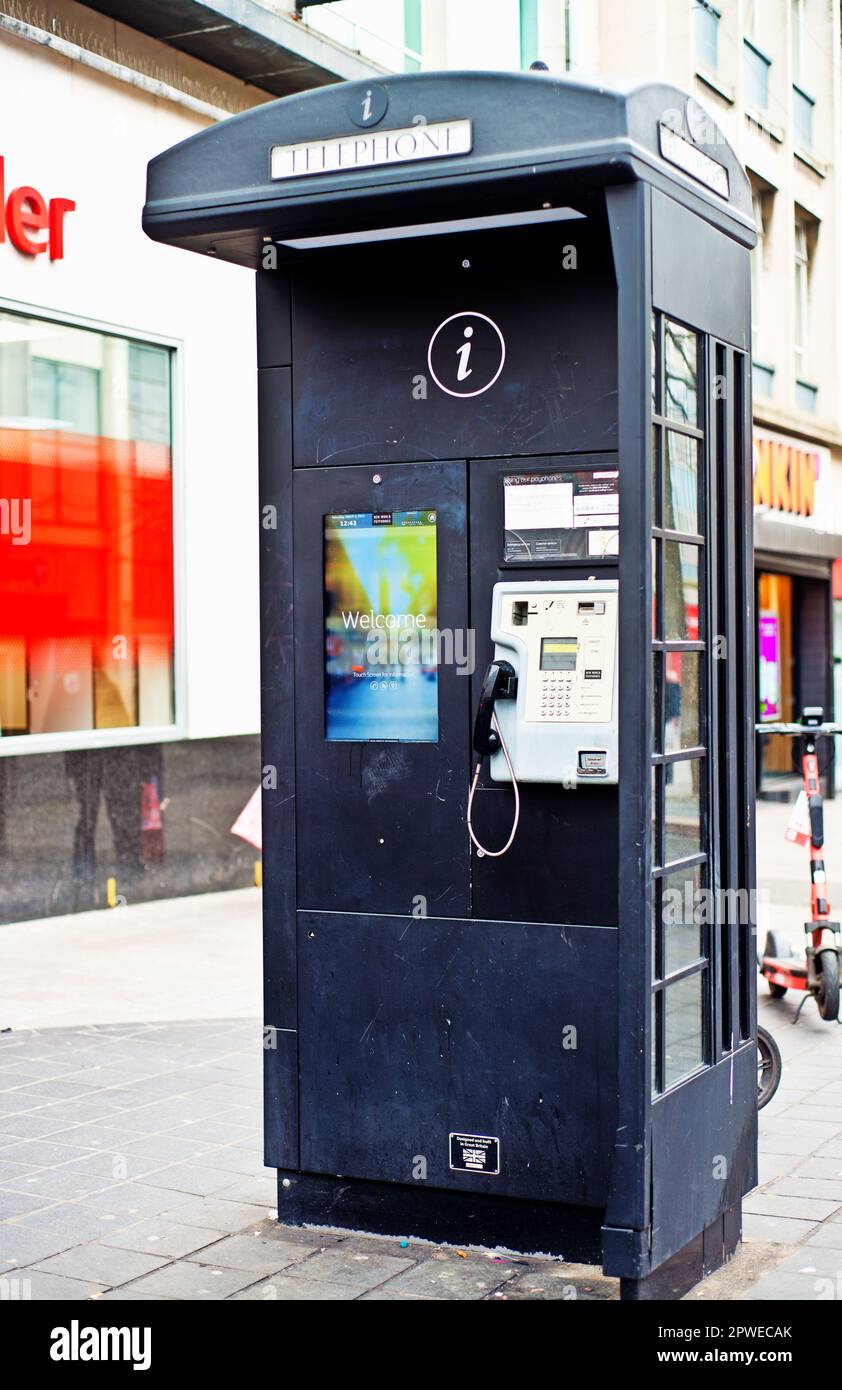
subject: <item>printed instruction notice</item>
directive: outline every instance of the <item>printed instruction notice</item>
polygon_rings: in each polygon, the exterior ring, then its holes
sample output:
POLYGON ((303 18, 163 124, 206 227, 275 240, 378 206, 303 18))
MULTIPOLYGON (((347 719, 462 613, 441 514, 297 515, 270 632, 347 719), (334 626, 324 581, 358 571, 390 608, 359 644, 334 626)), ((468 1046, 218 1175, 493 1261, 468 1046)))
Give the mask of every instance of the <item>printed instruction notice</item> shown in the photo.
POLYGON ((503 479, 504 523, 504 560, 508 562, 547 562, 617 555, 619 550, 619 495, 617 470, 600 471, 588 469, 569 472, 535 473, 505 475, 503 479))

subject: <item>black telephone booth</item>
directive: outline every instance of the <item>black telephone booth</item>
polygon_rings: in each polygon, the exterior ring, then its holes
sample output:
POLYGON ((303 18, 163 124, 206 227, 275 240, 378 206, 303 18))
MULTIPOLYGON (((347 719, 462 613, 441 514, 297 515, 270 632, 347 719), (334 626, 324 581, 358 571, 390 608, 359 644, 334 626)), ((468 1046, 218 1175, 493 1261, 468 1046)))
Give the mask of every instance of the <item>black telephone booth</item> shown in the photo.
MULTIPOLYGON (((200 133, 151 161, 143 226, 152 238, 257 270, 264 819, 266 1162, 279 1170, 279 1218, 559 1254, 601 1263, 629 1298, 677 1296, 732 1253, 740 1237, 742 1196, 756 1183, 749 252, 754 240, 749 183, 730 146, 694 101, 672 87, 597 85, 538 76, 455 72, 340 85, 270 103, 200 133)), ((231 459, 230 486, 250 461, 231 459)))

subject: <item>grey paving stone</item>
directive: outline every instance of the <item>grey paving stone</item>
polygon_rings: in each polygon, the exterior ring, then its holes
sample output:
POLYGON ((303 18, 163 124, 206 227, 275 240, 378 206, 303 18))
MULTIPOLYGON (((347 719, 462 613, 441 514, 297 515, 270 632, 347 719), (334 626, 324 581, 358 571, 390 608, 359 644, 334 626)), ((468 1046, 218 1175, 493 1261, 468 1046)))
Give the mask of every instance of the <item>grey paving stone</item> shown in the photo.
POLYGON ((834 1139, 820 1145, 815 1151, 815 1155, 818 1157, 837 1158, 842 1159, 842 1139, 834 1139))
POLYGON ((223 1172, 253 1176, 269 1177, 275 1183, 274 1170, 265 1169, 261 1155, 249 1150, 233 1147, 214 1150, 203 1156, 202 1163, 205 1168, 213 1168, 223 1172))
POLYGON ((177 1261, 147 1275, 128 1287, 137 1292, 148 1293, 170 1299, 209 1300, 222 1300, 239 1291, 255 1281, 255 1272, 201 1265, 185 1261, 177 1261))
POLYGON ((811 1155, 817 1151, 815 1138, 807 1136, 800 1136, 796 1133, 783 1135, 779 1134, 767 1134, 764 1130, 760 1136, 758 1148, 761 1154, 805 1156, 811 1155))
POLYGON ((53 1232, 64 1237, 70 1236, 78 1243, 98 1238, 107 1233, 133 1223, 137 1218, 129 1214, 119 1217, 109 1217, 77 1202, 59 1202, 54 1205, 17 1219, 15 1224, 31 1229, 53 1232))
POLYGON ((90 1097, 94 1088, 61 1078, 55 1078, 37 1082, 30 1082, 21 1088, 18 1094, 22 1095, 26 1094, 34 1097, 33 1104, 37 1101, 43 1099, 57 1099, 61 1100, 90 1097))
POLYGON ((800 1171, 798 1167, 803 1161, 802 1156, 786 1155, 774 1155, 758 1153, 758 1186, 764 1186, 776 1179, 784 1176, 796 1169, 800 1171))
POLYGON ((332 1284, 325 1281, 315 1281, 298 1278, 293 1279, 280 1274, 233 1295, 232 1301, 351 1301, 360 1297, 361 1291, 357 1286, 346 1284, 332 1284))
POLYGON ((812 1124, 817 1122, 833 1126, 839 1131, 842 1127, 842 1105, 837 1100, 836 1104, 819 1105, 805 1102, 800 1102, 788 1107, 782 1116, 782 1120, 795 1122, 799 1124, 812 1124))
POLYGON ((164 1167, 160 1167, 146 1177, 145 1181, 150 1185, 177 1192, 203 1196, 220 1192, 230 1184, 230 1174, 217 1168, 207 1168, 196 1165, 171 1165, 164 1167))
POLYGON ((82 1157, 91 1151, 78 1145, 36 1139, 25 1140, 0 1150, 3 1161, 14 1161, 38 1167, 50 1167, 82 1157))
POLYGON ((162 1257, 175 1258, 187 1256, 211 1243, 220 1241, 219 1231, 174 1222, 165 1217, 147 1219, 100 1238, 99 1244, 116 1248, 130 1250, 162 1257))
POLYGON ((744 1210, 743 1221, 743 1240, 755 1242, 775 1242, 783 1244, 797 1244, 803 1242, 816 1228, 816 1223, 808 1220, 792 1219, 768 1215, 757 1215, 744 1210))
MULTIPOLYGON (((101 1290, 101 1285, 91 1282, 66 1278, 28 1268, 21 1276, 28 1288, 27 1298, 36 1301, 52 1301, 81 1300, 89 1298, 91 1294, 101 1290)), ((17 1276, 2 1276, 13 1279, 17 1276)), ((0 1302, 3 1296, 0 1288, 0 1302)))
POLYGON ((842 1204, 842 1180, 814 1177, 807 1177, 795 1174, 789 1174, 773 1183, 767 1190, 768 1194, 776 1196, 817 1198, 836 1204, 837 1208, 842 1204))
POLYGON ((37 1262, 72 1246, 76 1238, 74 1235, 45 1230, 39 1231, 24 1227, 16 1223, 2 1223, 0 1227, 0 1271, 37 1262))
POLYGON ((831 1247, 805 1245, 796 1250, 777 1266, 775 1272, 817 1276, 831 1276, 839 1281, 842 1289, 842 1250, 831 1247))
POLYGON ((0 1187, 8 1187, 13 1188, 14 1184, 8 1180, 13 1178, 30 1177, 43 1170, 35 1165, 13 1162, 4 1162, 0 1157, 0 1187))
POLYGON ((791 1172, 791 1176, 798 1178, 811 1178, 836 1179, 842 1183, 842 1159, 814 1157, 799 1165, 791 1172))
POLYGON ((139 1293, 134 1291, 130 1288, 119 1288, 101 1294, 96 1301, 142 1302, 145 1301, 168 1301, 160 1297, 148 1294, 139 1293))
POLYGON ((33 1174, 11 1180, 8 1184, 9 1188, 28 1196, 50 1199, 74 1200, 102 1189, 114 1181, 113 1177, 106 1179, 72 1171, 64 1167, 42 1169, 33 1174))
POLYGON ((402 1273, 389 1284, 389 1291, 400 1293, 429 1294, 435 1297, 453 1300, 480 1300, 508 1283, 518 1271, 516 1266, 508 1263, 500 1265, 487 1259, 469 1255, 465 1260, 454 1254, 441 1253, 402 1273))
POLYGON ((238 1180, 231 1184, 223 1186, 217 1194, 220 1198, 231 1201, 256 1205, 264 1205, 273 1207, 277 1206, 277 1179, 273 1177, 252 1177, 238 1180))
POLYGON ((252 1131, 243 1126, 210 1121, 202 1124, 194 1121, 175 1129, 170 1129, 167 1133, 168 1137, 177 1138, 188 1142, 192 1139, 198 1139, 199 1143, 218 1144, 233 1144, 242 1145, 246 1136, 250 1135, 252 1131))
POLYGON ((4 1137, 9 1137, 17 1140, 36 1139, 67 1132, 75 1127, 71 1122, 47 1117, 39 1113, 8 1115, 0 1116, 0 1143, 3 1143, 4 1137))
POLYGON ((791 1110, 782 1117, 769 1120, 764 1124, 763 1131, 764 1136, 785 1136, 818 1140, 830 1140, 839 1134, 842 1124, 820 1120, 794 1117, 791 1110))
POLYGON ((805 1250, 809 1247, 831 1248, 837 1250, 842 1258, 842 1223, 829 1222, 816 1228, 813 1234, 808 1237, 804 1246, 805 1250))
POLYGON ((111 1184, 140 1178, 146 1181, 145 1175, 162 1167, 161 1161, 135 1154, 133 1150, 116 1148, 98 1152, 75 1159, 55 1171, 93 1179, 100 1178, 111 1184))
POLYGON ((561 1264, 547 1262, 530 1270, 518 1273, 487 1296, 516 1301, 570 1301, 575 1302, 619 1300, 619 1280, 605 1277, 599 1267, 566 1266, 561 1264))
POLYGON ((176 1205, 181 1194, 136 1182, 132 1182, 113 1187, 85 1198, 80 1204, 95 1212, 112 1216, 132 1216, 136 1220, 146 1216, 158 1215, 176 1205))
POLYGON ((195 1200, 173 1207, 169 1213, 173 1221, 188 1225, 194 1225, 228 1234, 238 1232, 250 1224, 257 1224, 268 1216, 267 1208, 253 1203, 242 1203, 214 1197, 195 1200))
POLYGON ((149 1135, 138 1137, 136 1134, 126 1146, 126 1152, 158 1161, 157 1166, 162 1166, 166 1163, 181 1163, 207 1165, 216 1145, 202 1145, 197 1135, 191 1140, 183 1140, 164 1134, 149 1135))
POLYGON ((772 1272, 746 1291, 743 1296, 745 1301, 813 1301, 819 1298, 815 1277, 790 1274, 785 1275, 772 1272))
POLYGON ((251 1233, 230 1236, 190 1255, 189 1261, 217 1265, 221 1267, 254 1271, 258 1274, 273 1274, 315 1253, 320 1248, 316 1245, 305 1245, 274 1239, 269 1241, 251 1233))
POLYGON ((431 1295, 424 1295, 408 1293, 392 1292, 388 1284, 359 1295, 356 1301, 384 1301, 407 1302, 432 1301, 447 1301, 441 1297, 436 1298, 431 1295))
POLYGON ((6 1221, 12 1218, 22 1217, 40 1210, 52 1203, 53 1199, 47 1196, 28 1195, 14 1190, 0 1189, 0 1221, 6 1221))
POLYGON ((0 1093, 0 1115, 8 1116, 37 1109, 40 1102, 33 1096, 23 1094, 16 1090, 0 1093))
POLYGON ((351 1285, 363 1292, 412 1267, 413 1261, 380 1254, 368 1255, 361 1250, 342 1245, 318 1252, 288 1272, 290 1277, 301 1277, 308 1280, 351 1285))
POLYGON ((88 1122, 99 1122, 115 1114, 122 1116, 124 1112, 117 1110, 113 1102, 109 1100, 100 1099, 100 1095, 105 1096, 108 1092, 96 1093, 93 1100, 78 1100, 54 1102, 41 1108, 38 1113, 54 1118, 70 1120, 77 1123, 88 1122))
POLYGON ((35 1268, 43 1272, 96 1283, 107 1288, 127 1283, 163 1266, 167 1262, 166 1258, 110 1246, 100 1241, 80 1246, 40 1261, 35 1268))
POLYGON ((839 1202, 812 1198, 793 1196, 772 1196, 765 1192, 752 1192, 743 1205, 744 1212, 763 1215, 809 1220, 816 1222, 823 1221, 839 1209, 839 1202))

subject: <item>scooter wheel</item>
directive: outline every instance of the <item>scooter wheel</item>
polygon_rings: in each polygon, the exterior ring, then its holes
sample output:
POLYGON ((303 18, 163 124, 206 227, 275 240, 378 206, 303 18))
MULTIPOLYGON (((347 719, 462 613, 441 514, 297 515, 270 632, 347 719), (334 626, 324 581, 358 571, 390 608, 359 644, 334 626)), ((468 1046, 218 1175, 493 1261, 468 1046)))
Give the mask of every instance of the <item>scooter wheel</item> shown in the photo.
POLYGON ((818 967, 819 983, 817 1002, 821 1019, 828 1021, 836 1021, 839 1012, 840 988, 839 955, 835 949, 826 949, 817 953, 816 962, 818 967))
POLYGON ((781 1055, 774 1037, 764 1027, 758 1026, 757 1030, 758 1070, 758 1109, 762 1108, 772 1099, 779 1085, 782 1073, 782 1062, 781 1055))
POLYGON ((767 981, 771 995, 775 998, 783 998, 787 993, 787 987, 770 981, 767 981))

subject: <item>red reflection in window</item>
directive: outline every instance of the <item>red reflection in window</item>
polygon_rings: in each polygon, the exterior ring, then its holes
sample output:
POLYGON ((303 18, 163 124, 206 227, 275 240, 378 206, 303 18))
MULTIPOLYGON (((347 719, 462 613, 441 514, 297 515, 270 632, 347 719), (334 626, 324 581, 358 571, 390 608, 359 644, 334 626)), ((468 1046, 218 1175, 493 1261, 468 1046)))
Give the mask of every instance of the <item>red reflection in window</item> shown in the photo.
POLYGON ((55 430, 34 431, 0 428, 0 498, 7 503, 0 528, 0 636, 33 639, 89 638, 112 642, 118 635, 127 639, 152 638, 171 646, 173 635, 173 573, 171 460, 168 446, 138 441, 124 441, 55 430), (29 526, 19 505, 29 503, 29 526))

